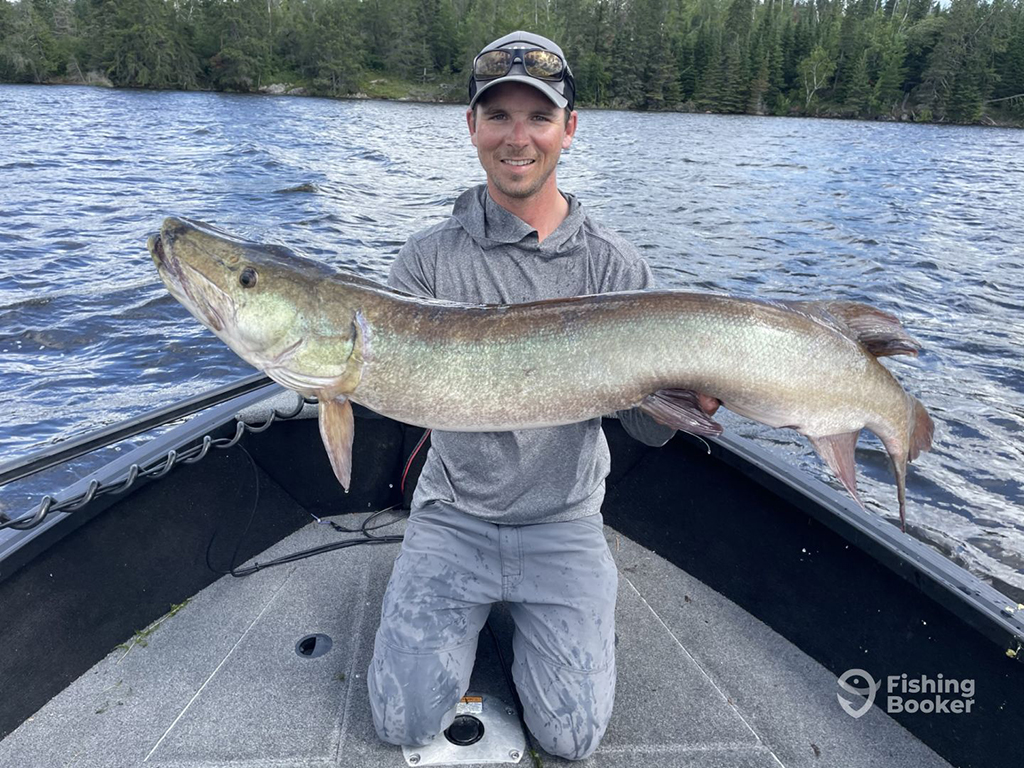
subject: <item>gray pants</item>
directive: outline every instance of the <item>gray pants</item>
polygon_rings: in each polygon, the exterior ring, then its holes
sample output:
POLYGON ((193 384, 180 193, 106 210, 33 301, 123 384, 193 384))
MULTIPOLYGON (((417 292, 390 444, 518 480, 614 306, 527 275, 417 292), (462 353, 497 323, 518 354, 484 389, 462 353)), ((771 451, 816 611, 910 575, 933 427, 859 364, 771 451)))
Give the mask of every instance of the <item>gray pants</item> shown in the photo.
POLYGON ((367 681, 373 717, 379 738, 396 745, 421 746, 435 739, 453 720, 455 707, 468 688, 480 632, 494 602, 505 601, 515 622, 513 678, 524 707, 526 724, 542 748, 554 755, 579 760, 596 750, 611 715, 615 689, 614 624, 617 572, 604 537, 600 513, 574 521, 520 526, 498 525, 432 505, 413 510, 385 596, 367 681))

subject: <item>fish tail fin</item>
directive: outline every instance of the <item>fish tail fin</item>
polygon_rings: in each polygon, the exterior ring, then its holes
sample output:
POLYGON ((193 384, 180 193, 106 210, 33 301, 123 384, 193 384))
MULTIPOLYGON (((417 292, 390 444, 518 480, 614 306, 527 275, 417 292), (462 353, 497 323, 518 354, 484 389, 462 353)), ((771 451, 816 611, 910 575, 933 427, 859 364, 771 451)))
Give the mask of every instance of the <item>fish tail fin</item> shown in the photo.
POLYGON ((907 394, 908 416, 903 434, 887 438, 882 435, 882 440, 893 466, 897 487, 900 515, 901 529, 906 532, 905 497, 905 489, 908 463, 914 460, 923 452, 927 451, 931 448, 934 431, 934 423, 919 399, 907 394))
POLYGON ((934 433, 934 423, 921 402, 915 397, 908 395, 912 411, 912 415, 910 419, 908 461, 913 461, 923 452, 930 450, 934 433))

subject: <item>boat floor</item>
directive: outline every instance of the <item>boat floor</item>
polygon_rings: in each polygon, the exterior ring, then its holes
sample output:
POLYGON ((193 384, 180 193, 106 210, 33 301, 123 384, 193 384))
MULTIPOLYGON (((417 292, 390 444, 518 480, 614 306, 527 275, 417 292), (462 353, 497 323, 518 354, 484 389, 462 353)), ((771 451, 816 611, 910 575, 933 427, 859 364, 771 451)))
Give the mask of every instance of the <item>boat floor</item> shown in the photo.
MULTIPOLYGON (((210 585, 144 637, 129 638, 0 743, 0 766, 164 766, 168 768, 323 766, 406 766, 402 750, 378 741, 371 722, 365 679, 383 594, 399 545, 350 547, 240 578, 225 577, 210 585), (310 633, 326 633, 334 642, 329 652, 314 659, 297 654, 296 641, 310 633)), ((619 568, 617 690, 614 715, 600 749, 583 765, 604 766, 656 765, 749 768, 776 766, 927 768, 949 764, 875 706, 856 720, 838 706, 836 676, 730 601, 644 548, 606 527, 606 534, 619 568)), ((482 636, 471 691, 487 691, 513 703, 493 644, 482 636)), ((312 523, 253 559, 259 561, 352 536, 312 523)), ((490 619, 506 659, 511 659, 511 621, 499 606, 490 619)), ((541 754, 544 767, 569 763, 541 754)), ((350 515, 337 520, 349 528, 363 517, 350 515)), ((401 532, 404 519, 385 532, 401 532)))

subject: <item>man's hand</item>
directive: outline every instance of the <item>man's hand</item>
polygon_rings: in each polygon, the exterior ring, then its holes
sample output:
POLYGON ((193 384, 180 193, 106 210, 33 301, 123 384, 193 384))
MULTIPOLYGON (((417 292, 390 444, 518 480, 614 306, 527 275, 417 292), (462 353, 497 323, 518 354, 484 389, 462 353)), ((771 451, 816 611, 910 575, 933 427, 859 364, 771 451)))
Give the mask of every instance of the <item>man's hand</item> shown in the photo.
POLYGON ((711 416, 717 411, 721 404, 721 401, 716 398, 706 395, 698 393, 697 396, 700 407, 707 415, 711 416))

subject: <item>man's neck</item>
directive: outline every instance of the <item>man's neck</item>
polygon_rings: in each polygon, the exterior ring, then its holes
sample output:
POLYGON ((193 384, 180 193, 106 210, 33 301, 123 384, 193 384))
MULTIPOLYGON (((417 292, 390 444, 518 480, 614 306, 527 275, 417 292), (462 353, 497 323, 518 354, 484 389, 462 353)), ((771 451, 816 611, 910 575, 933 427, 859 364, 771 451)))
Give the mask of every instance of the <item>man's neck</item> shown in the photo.
POLYGON ((550 184, 546 184, 538 193, 528 198, 516 198, 505 195, 488 182, 488 193, 495 202, 537 230, 538 242, 541 242, 558 228, 569 212, 569 204, 558 190, 553 178, 550 184))

